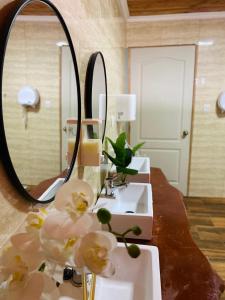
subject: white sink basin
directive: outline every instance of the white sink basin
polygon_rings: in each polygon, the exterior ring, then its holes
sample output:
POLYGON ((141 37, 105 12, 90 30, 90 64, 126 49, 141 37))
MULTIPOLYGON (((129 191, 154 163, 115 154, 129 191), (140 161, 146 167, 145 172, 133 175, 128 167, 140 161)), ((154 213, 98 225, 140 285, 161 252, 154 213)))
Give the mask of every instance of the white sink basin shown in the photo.
POLYGON ((57 179, 56 179, 52 185, 42 194, 38 200, 43 202, 46 201, 47 201, 53 198, 60 187, 64 184, 65 180, 65 178, 59 178, 57 179))
POLYGON ((161 284, 160 279, 159 256, 157 247, 140 245, 141 251, 141 255, 136 259, 130 258, 123 244, 119 244, 118 247, 113 254, 112 260, 115 266, 116 272, 111 278, 103 278, 97 275, 96 286, 95 300, 102 300, 104 299, 111 300, 161 300, 161 284))
MULTIPOLYGON (((108 198, 104 194, 104 190, 97 202, 97 208, 103 207, 109 210, 112 214, 112 218, 111 223, 113 230, 122 233, 130 227, 137 225, 141 227, 142 231, 141 235, 135 237, 132 233, 126 236, 130 238, 145 239, 150 240, 152 237, 153 209, 152 202, 152 193, 151 184, 141 183, 131 183, 126 187, 116 188, 114 192, 115 199, 108 198)), ((103 229, 107 229, 107 227, 103 227, 103 229)))
POLYGON ((134 175, 129 175, 127 179, 128 179, 129 182, 138 182, 149 183, 150 181, 150 161, 149 157, 133 157, 131 162, 129 166, 128 164, 128 168, 130 168, 138 170, 138 174, 134 175))
POLYGON ((129 166, 127 167, 130 168, 138 170, 138 172, 143 173, 149 173, 150 169, 150 161, 149 157, 140 157, 134 156, 132 159, 132 160, 129 166))

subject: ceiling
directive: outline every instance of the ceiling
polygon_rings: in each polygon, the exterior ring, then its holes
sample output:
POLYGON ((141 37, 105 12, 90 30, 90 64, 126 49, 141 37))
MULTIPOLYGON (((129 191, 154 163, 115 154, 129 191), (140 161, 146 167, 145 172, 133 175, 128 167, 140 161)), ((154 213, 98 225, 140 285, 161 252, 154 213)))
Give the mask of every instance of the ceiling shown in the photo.
POLYGON ((171 14, 183 13, 206 12, 212 12, 225 11, 225 0, 127 0, 128 7, 130 16, 145 16, 158 15, 171 14))

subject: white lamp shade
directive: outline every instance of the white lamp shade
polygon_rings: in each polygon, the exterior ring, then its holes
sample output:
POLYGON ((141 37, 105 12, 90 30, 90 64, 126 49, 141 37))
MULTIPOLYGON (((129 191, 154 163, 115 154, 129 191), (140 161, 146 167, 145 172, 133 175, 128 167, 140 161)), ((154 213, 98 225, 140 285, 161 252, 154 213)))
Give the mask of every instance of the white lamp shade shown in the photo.
POLYGON ((106 95, 104 94, 100 94, 99 97, 99 119, 103 121, 104 119, 105 121, 106 107, 106 95))
POLYGON ((116 98, 116 113, 117 121, 121 122, 128 121, 135 121, 136 119, 136 95, 134 94, 120 94, 115 96, 116 98))

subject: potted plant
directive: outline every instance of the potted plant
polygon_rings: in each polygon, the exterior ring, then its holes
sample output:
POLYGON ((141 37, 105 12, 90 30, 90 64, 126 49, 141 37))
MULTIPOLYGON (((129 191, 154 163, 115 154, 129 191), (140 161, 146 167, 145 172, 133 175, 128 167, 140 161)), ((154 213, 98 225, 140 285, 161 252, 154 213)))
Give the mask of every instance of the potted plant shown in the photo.
POLYGON ((135 175, 139 172, 137 170, 129 168, 128 167, 131 162, 133 155, 134 157, 136 153, 144 144, 144 142, 140 143, 136 145, 132 148, 128 145, 127 140, 126 133, 122 132, 117 138, 115 142, 114 142, 108 137, 105 138, 108 140, 112 147, 116 157, 112 157, 108 152, 104 151, 103 150, 103 154, 107 156, 110 161, 116 166, 116 170, 117 174, 115 180, 115 184, 118 186, 127 184, 126 183, 126 179, 127 175, 135 175))

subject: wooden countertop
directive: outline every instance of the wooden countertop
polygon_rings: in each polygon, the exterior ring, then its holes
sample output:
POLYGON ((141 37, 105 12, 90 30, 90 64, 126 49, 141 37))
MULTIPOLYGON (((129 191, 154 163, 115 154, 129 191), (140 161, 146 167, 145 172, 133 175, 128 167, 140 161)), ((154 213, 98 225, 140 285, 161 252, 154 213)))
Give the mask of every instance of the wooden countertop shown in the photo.
MULTIPOLYGON (((161 170, 156 168, 151 168, 151 180, 153 195, 153 208, 154 212, 153 231, 153 237, 151 241, 145 241, 135 240, 135 243, 139 243, 153 245, 157 246, 159 250, 160 262, 162 293, 163 300, 218 300, 220 295, 224 290, 225 286, 222 280, 212 269, 207 259, 195 244, 191 236, 182 194, 176 189, 170 185, 161 170)), ((42 192, 42 187, 46 190, 46 182, 43 182, 35 192, 39 194, 42 192)))
POLYGON ((214 271, 206 258, 196 245, 193 240, 189 231, 189 226, 187 218, 186 211, 183 201, 183 195, 176 189, 170 185, 161 170, 156 168, 151 168, 151 181, 153 193, 153 208, 154 212, 153 231, 153 239, 149 242, 144 243, 157 246, 159 250, 162 293, 163 300, 218 300, 225 287, 223 281, 214 271))

